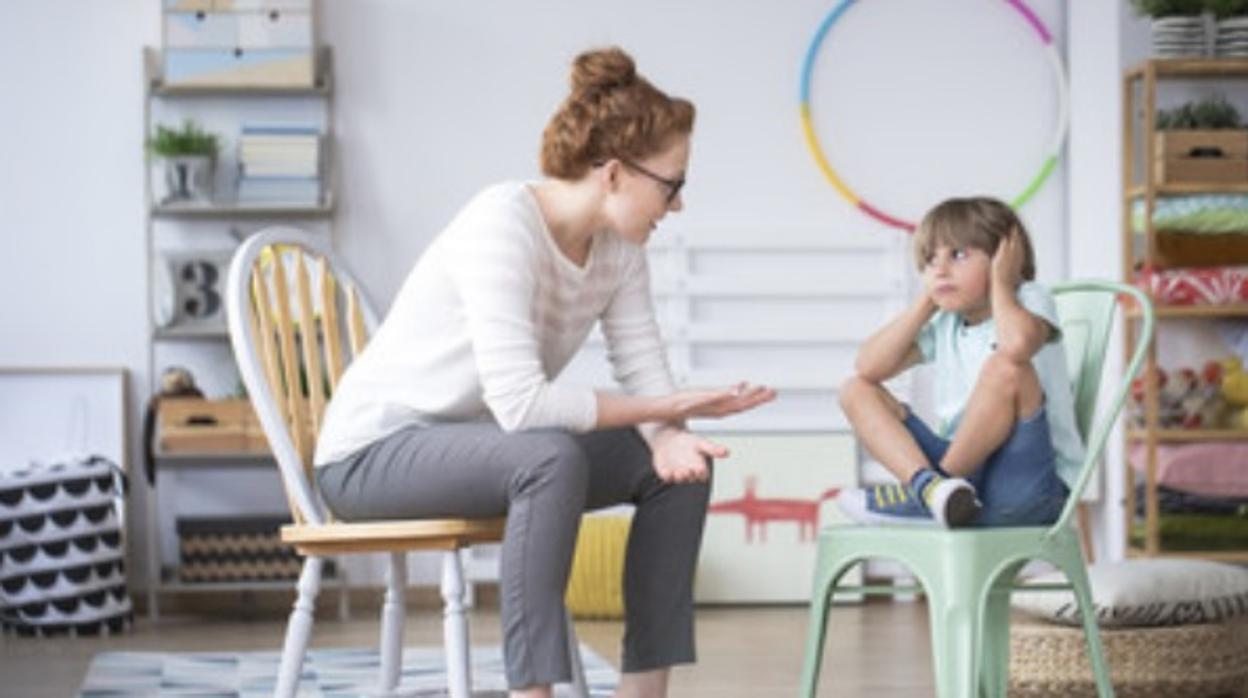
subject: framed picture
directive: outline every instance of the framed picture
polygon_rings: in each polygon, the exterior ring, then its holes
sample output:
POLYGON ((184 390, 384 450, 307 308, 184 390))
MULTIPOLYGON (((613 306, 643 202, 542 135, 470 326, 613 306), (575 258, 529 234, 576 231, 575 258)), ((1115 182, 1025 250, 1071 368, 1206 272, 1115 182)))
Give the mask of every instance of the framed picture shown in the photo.
POLYGON ((161 251, 160 264, 155 271, 155 324, 163 328, 193 330, 226 330, 224 287, 233 250, 187 250, 183 251, 161 251))
POLYGON ((69 456, 88 454, 101 455, 126 468, 126 370, 119 367, 47 368, 22 368, 0 367, 0 472, 22 468, 33 461, 53 461, 69 456))
POLYGON ((832 500, 840 489, 857 485, 857 453, 854 439, 849 433, 820 433, 798 434, 757 433, 709 436, 730 449, 731 456, 716 463, 711 497, 695 585, 695 600, 702 603, 808 603, 815 561, 818 528, 844 520, 832 500))

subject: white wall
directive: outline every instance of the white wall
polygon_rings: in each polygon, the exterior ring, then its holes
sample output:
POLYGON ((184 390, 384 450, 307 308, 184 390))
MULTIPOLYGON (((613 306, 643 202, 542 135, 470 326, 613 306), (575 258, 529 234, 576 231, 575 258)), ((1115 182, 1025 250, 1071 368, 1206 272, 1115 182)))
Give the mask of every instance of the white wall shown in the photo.
MULTIPOLYGON (((569 61, 581 49, 615 43, 633 52, 641 71, 665 90, 694 99, 699 108, 685 212, 668 220, 670 227, 704 230, 727 226, 774 230, 805 228, 864 235, 896 234, 849 208, 822 178, 806 151, 798 121, 799 69, 808 44, 831 3, 813 0, 767 4, 703 0, 683 3, 637 2, 625 12, 613 5, 567 1, 517 3, 493 0, 463 5, 365 0, 325 4, 324 34, 337 53, 341 204, 339 245, 355 268, 370 270, 364 282, 379 300, 389 299, 426 242, 478 188, 497 179, 534 177, 541 129, 565 93, 569 61)), ((1053 92, 1043 55, 1021 20, 1004 3, 881 0, 855 5, 825 42, 818 64, 814 93, 817 123, 829 154, 845 179, 868 200, 912 218, 945 195, 984 191, 1012 197, 1038 167, 1051 129, 1053 92)), ((1061 276, 1064 270, 1064 173, 1059 172, 1024 213, 1036 234, 1044 275, 1061 276)), ((1065 23, 1061 1, 1031 2, 1061 41, 1065 23)))
MULTIPOLYGON (((325 41, 334 47, 339 200, 336 244, 383 309, 425 244, 477 188, 499 179, 535 177, 540 131, 565 92, 569 60, 581 49, 615 43, 629 50, 656 85, 697 102, 699 114, 685 210, 665 227, 705 235, 719 229, 896 236, 845 204, 822 178, 805 149, 798 121, 798 72, 809 41, 831 3, 813 0, 778 3, 638 0, 627 5, 562 1, 442 3, 389 0, 325 0, 321 11, 325 41)), ((147 386, 143 251, 141 46, 159 40, 158 4, 153 0, 11 0, 0 6, 0 84, 7 86, 0 117, 0 253, 7 266, 0 278, 0 364, 121 364, 135 373, 136 386, 147 386)), ((1038 166, 1052 126, 1052 86, 1038 43, 1004 2, 881 0, 856 5, 829 37, 819 58, 813 99, 818 130, 843 178, 873 203, 912 218, 943 196, 979 191, 1012 197, 1038 166)), ((1036 238, 1042 279, 1062 278, 1070 271, 1116 275, 1116 255, 1104 262, 1099 248, 1068 242, 1067 172, 1064 165, 1022 213, 1036 238)), ((1112 51, 1097 43, 1117 33, 1118 15, 1072 2, 1072 40, 1086 39, 1071 55, 1073 83, 1085 61, 1104 87, 1112 51)), ((1098 129, 1113 127, 1096 113, 1103 101, 1093 97, 1094 110, 1076 110, 1074 128, 1096 161, 1106 158, 1098 129)), ((1062 0, 1029 2, 1065 46, 1067 10, 1062 0)), ((1078 186, 1106 187, 1094 166, 1078 186)), ((138 515, 131 540, 137 541, 148 525, 138 515)), ((1097 206, 1097 195, 1081 198, 1088 210, 1097 206)))
MULTIPOLYGON (((0 82, 5 88, 0 104, 0 300, 0 366, 123 366, 131 372, 131 465, 138 440, 138 405, 147 391, 143 198, 141 47, 159 37, 158 8, 145 0, 54 2, 15 0, 0 5, 0 82)), ((144 487, 135 487, 135 511, 143 510, 144 487)), ((145 524, 140 514, 131 527, 140 534, 145 524)), ((141 539, 131 536, 131 550, 141 539)), ((52 444, 53 453, 64 445, 52 444)))

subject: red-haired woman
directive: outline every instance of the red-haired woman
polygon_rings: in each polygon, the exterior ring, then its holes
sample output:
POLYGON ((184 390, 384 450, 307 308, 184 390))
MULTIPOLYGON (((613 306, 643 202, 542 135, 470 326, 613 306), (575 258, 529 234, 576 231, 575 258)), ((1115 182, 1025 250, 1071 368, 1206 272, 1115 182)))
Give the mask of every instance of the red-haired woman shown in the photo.
POLYGON ((506 673, 513 696, 550 696, 550 684, 569 679, 563 600, 582 511, 620 503, 636 505, 627 551, 624 587, 626 616, 620 696, 664 696, 670 665, 694 661, 692 583, 709 493, 710 460, 728 455, 723 447, 684 429, 686 418, 727 416, 773 399, 772 389, 744 384, 712 390, 675 390, 652 309, 644 244, 666 214, 680 210, 695 109, 689 101, 667 96, 638 74, 629 55, 614 48, 581 54, 572 65, 571 92, 544 130, 541 153, 542 181, 500 183, 477 194, 434 240, 410 273, 377 333, 349 368, 328 407, 316 452, 317 480, 328 507, 343 520, 445 516, 506 517, 500 587, 506 673), (553 382, 583 343, 594 324, 600 321, 621 395, 553 382))

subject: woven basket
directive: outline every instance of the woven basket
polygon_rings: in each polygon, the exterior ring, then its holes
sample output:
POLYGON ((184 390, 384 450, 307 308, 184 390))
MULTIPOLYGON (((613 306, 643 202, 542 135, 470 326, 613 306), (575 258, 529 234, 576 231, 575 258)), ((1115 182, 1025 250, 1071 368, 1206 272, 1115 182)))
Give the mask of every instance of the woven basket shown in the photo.
POLYGON ((625 552, 631 520, 631 515, 587 515, 582 519, 565 599, 568 610, 575 618, 594 619, 622 619, 624 614, 622 583, 625 552))
MULTIPOLYGON (((1116 694, 1120 698, 1168 698, 1228 696, 1248 697, 1248 618, 1241 617, 1223 623, 1145 628, 1102 629, 1100 633, 1116 694)), ((1096 691, 1082 628, 1016 619, 1010 630, 1010 698, 1067 698, 1096 697, 1096 691)))

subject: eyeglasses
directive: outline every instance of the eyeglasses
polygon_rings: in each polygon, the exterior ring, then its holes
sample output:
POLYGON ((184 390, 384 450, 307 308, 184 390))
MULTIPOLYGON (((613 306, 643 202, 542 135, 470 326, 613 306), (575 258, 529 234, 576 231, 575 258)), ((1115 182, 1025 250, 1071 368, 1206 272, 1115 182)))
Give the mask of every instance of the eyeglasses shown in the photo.
MULTIPOLYGON (((670 205, 679 194, 686 182, 685 176, 673 179, 662 176, 626 158, 616 158, 627 167, 665 186, 669 190, 665 201, 670 205)), ((606 163, 595 163, 599 166, 606 163)))

